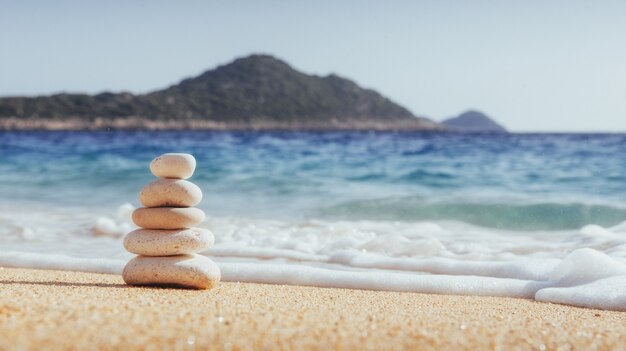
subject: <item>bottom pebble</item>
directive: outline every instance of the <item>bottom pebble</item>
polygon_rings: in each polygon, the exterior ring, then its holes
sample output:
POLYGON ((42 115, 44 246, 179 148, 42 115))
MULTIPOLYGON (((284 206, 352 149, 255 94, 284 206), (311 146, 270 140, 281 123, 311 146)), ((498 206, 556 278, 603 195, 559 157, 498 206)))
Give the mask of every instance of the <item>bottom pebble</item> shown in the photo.
POLYGON ((221 276, 219 268, 213 261, 206 257, 201 255, 194 254, 192 255, 182 255, 162 257, 137 256, 128 262, 123 271, 123 278, 126 283, 130 285, 144 285, 153 286, 176 287, 198 289, 212 289, 220 280, 221 276))

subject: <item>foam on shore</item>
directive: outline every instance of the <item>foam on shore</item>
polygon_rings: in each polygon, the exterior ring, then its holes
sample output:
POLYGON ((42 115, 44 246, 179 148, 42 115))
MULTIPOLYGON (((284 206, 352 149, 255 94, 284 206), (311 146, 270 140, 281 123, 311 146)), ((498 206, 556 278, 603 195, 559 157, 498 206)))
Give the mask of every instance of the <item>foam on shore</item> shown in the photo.
MULTIPOLYGON (((519 297, 579 306, 626 311, 626 222, 610 228, 591 225, 573 231, 508 231, 484 228, 456 222, 319 221, 315 220, 284 221, 211 216, 202 226, 210 229, 216 234, 217 244, 205 253, 219 264, 225 281, 231 281, 412 292, 519 297)), ((134 207, 127 204, 121 206, 114 216, 96 219, 88 212, 71 212, 47 207, 26 212, 9 208, 2 210, 0 233, 0 266, 119 274, 130 255, 122 249, 121 235, 134 227, 128 217, 134 207)))
MULTIPOLYGON (((551 273, 556 279, 547 281, 477 276, 473 275, 419 274, 378 270, 345 270, 296 264, 257 262, 218 262, 224 281, 313 286, 320 287, 445 294, 511 297, 536 299, 540 301, 619 311, 626 311, 626 265, 618 262, 603 254, 591 249, 580 249, 567 256, 551 273), (608 270, 600 269, 593 275, 589 269, 581 273, 580 267, 602 267, 608 264, 608 270)), ((4 252, 0 257, 0 266, 92 272, 98 273, 121 274, 125 260, 76 258, 70 256, 16 252, 4 252)), ((516 271, 516 263, 509 267, 516 271)))

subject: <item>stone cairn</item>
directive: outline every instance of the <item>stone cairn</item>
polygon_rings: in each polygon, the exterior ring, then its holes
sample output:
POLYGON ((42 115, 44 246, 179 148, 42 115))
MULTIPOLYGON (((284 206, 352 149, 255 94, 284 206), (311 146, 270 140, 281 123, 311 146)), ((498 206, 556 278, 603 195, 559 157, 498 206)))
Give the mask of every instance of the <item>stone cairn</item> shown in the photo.
POLYGON ((123 280, 130 285, 147 285, 166 286, 201 289, 210 289, 218 283, 221 277, 219 268, 212 260, 196 253, 206 250, 214 244, 214 236, 209 230, 193 227, 206 219, 203 211, 195 207, 202 199, 202 193, 200 188, 186 179, 192 176, 196 166, 196 159, 191 154, 169 153, 155 158, 150 165, 150 170, 158 179, 147 185, 141 190, 139 197, 141 203, 144 207, 136 209, 132 216, 134 223, 141 228, 128 233, 124 239, 124 246, 127 251, 139 255, 128 262, 123 271, 123 280))

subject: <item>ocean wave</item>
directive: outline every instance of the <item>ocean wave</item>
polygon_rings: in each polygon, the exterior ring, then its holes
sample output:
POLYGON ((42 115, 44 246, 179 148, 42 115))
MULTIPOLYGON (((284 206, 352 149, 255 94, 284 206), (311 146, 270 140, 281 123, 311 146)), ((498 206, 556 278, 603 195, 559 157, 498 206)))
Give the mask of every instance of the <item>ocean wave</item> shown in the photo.
POLYGON ((517 230, 555 230, 576 229, 588 224, 596 224, 604 226, 610 226, 618 224, 626 219, 626 208, 612 205, 583 203, 579 202, 564 203, 552 202, 523 203, 501 203, 493 201, 435 201, 422 197, 409 196, 352 201, 333 206, 319 208, 312 212, 313 216, 334 219, 346 219, 351 220, 360 219, 406 221, 458 221, 490 228, 517 230))

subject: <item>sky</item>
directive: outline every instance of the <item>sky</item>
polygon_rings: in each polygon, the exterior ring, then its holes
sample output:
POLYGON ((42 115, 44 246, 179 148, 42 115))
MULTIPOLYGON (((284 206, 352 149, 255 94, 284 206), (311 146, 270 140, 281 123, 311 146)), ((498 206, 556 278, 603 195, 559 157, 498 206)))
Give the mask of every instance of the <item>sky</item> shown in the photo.
POLYGON ((127 91, 141 93, 161 88, 251 53, 267 53, 282 59, 303 72, 321 75, 333 73, 352 79, 362 86, 374 89, 418 115, 437 120, 454 116, 468 109, 480 110, 513 131, 573 131, 626 132, 626 1, 559 1, 489 1, 483 0, 461 1, 258 1, 56 1, 0 0, 0 96, 38 95, 62 92, 80 92, 127 91))

